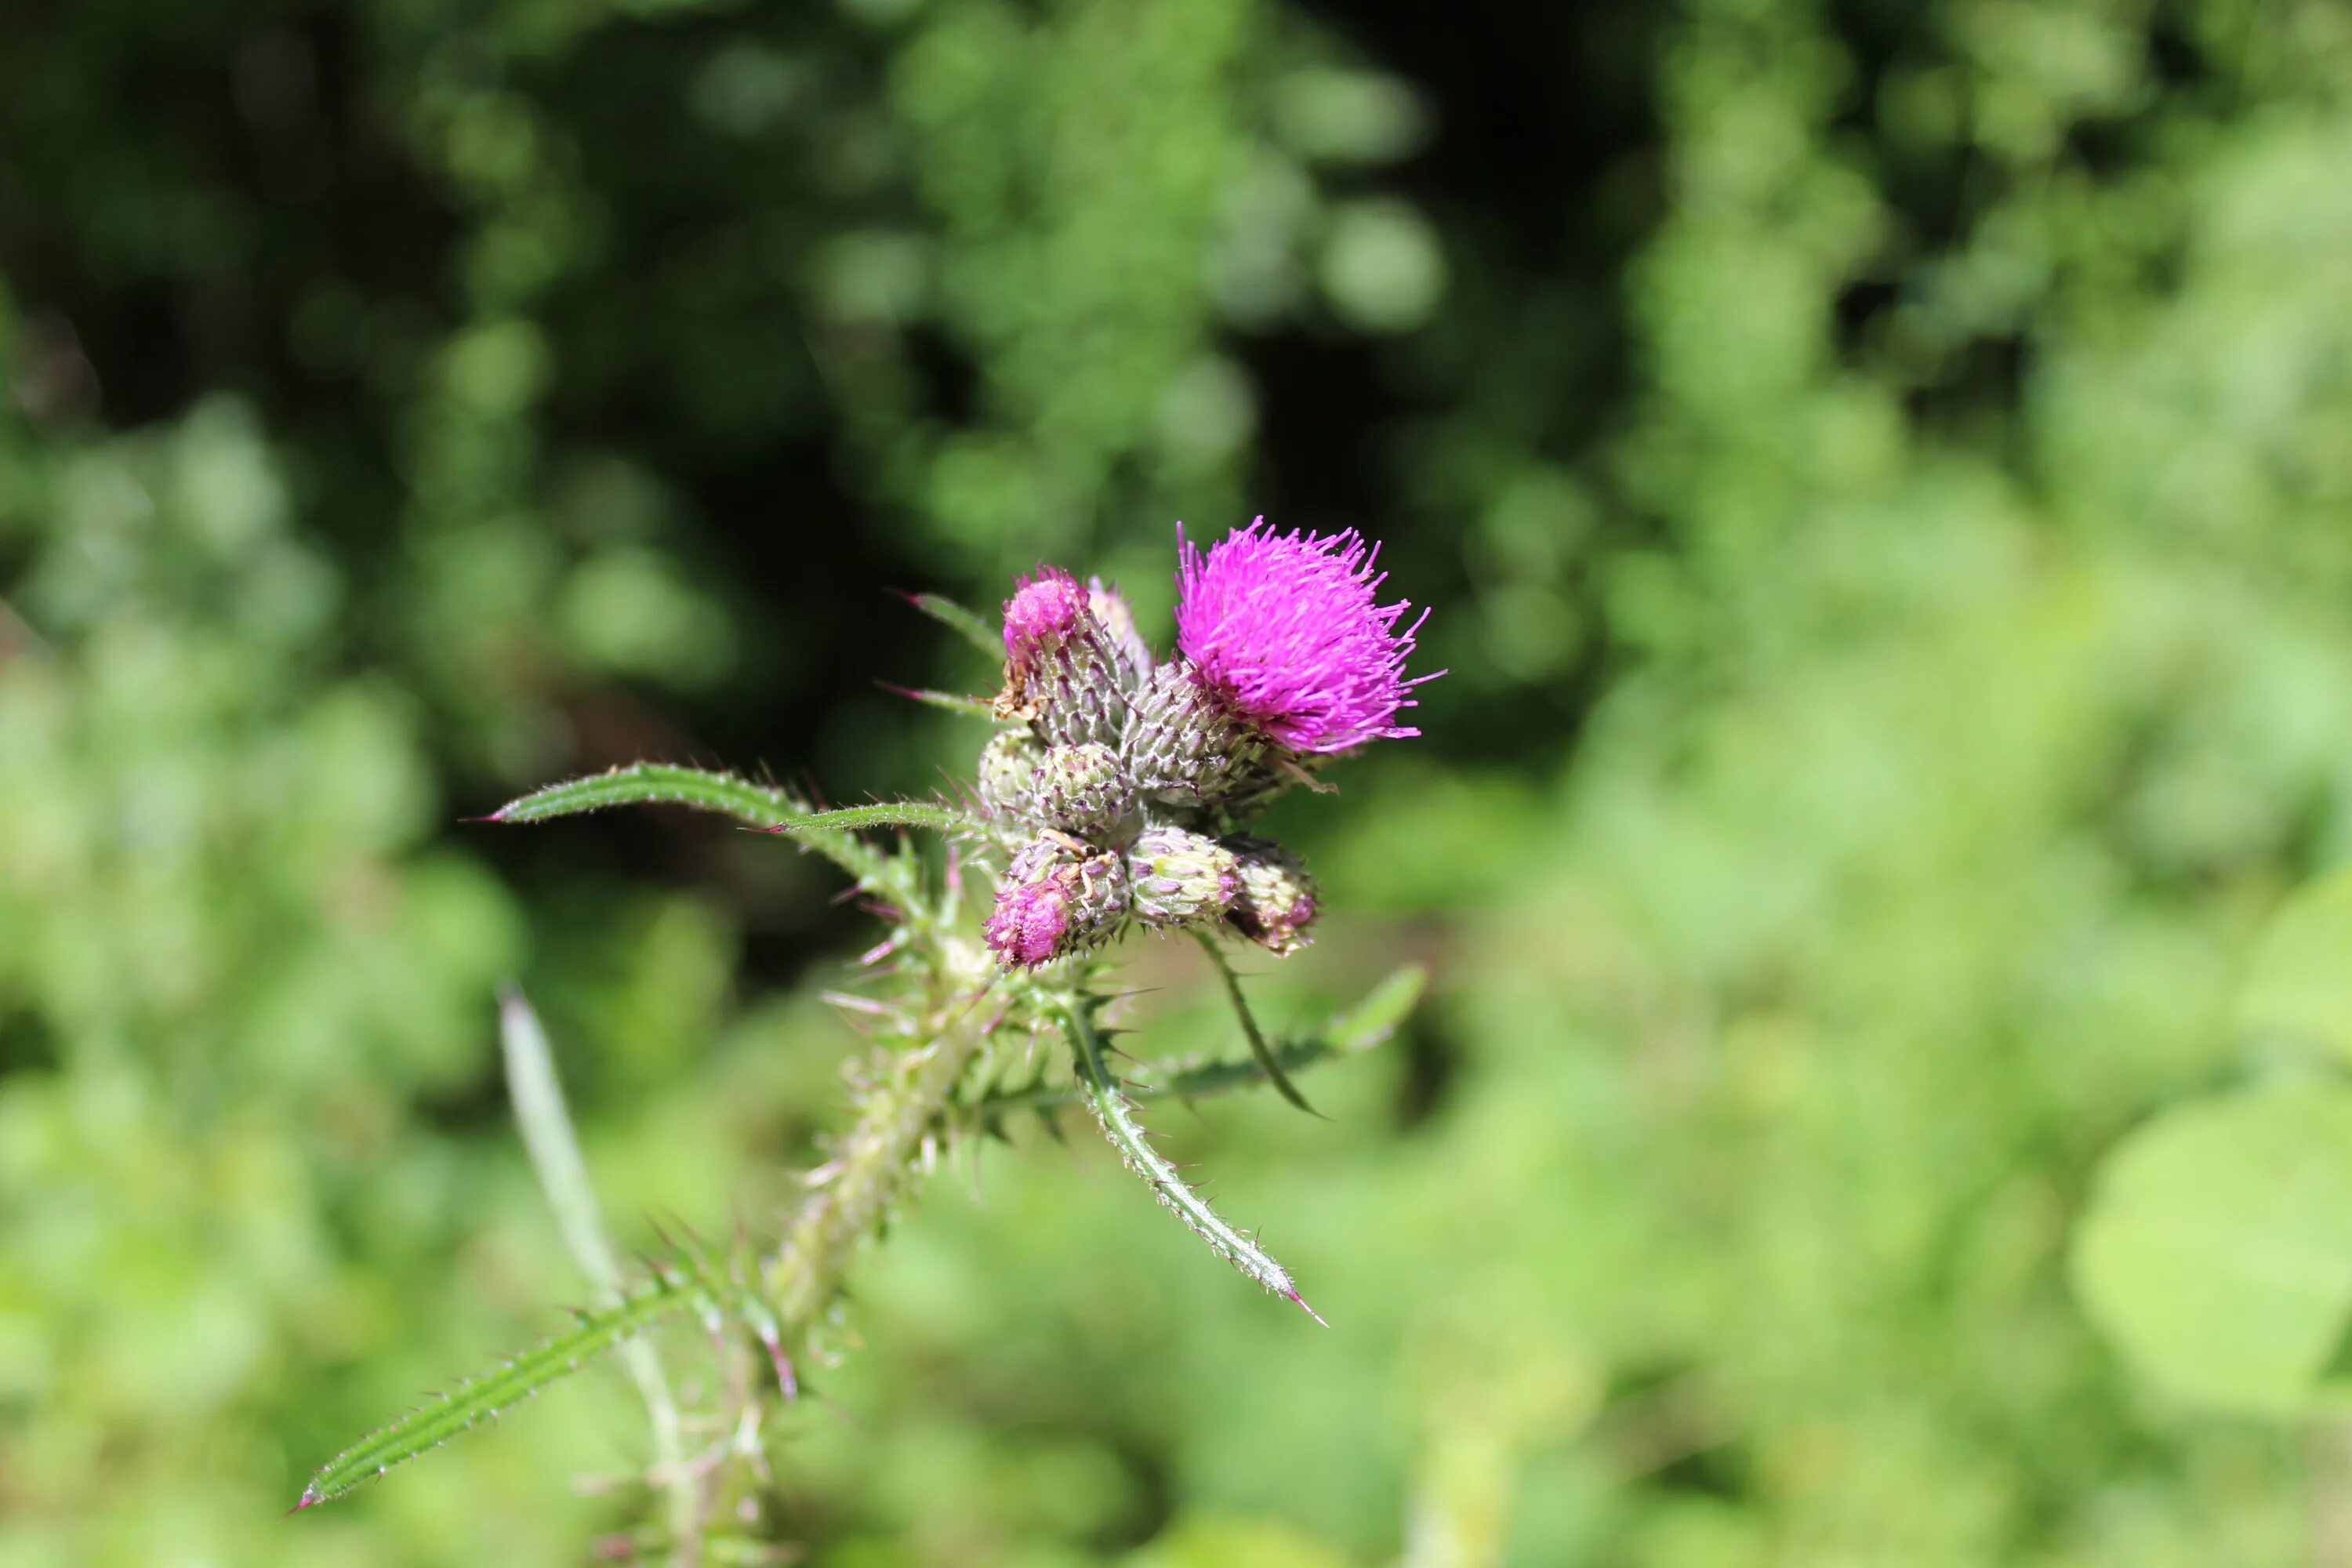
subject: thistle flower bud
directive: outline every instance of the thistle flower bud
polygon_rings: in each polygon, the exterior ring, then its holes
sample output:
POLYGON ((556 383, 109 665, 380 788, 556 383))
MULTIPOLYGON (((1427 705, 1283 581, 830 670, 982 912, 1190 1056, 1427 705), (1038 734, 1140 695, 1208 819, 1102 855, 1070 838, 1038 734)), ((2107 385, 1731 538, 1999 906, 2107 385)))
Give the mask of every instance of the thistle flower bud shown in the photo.
POLYGON ((1134 805, 1134 794, 1122 771, 1118 754, 1111 747, 1097 742, 1048 746, 1036 764, 1030 793, 1035 815, 1051 826, 1097 843, 1108 839, 1134 805))
POLYGON ((1223 918, 1239 893, 1241 883, 1236 856, 1230 849, 1202 835, 1171 825, 1146 828, 1128 852, 1135 914, 1146 923, 1164 928, 1213 923, 1223 918))
POLYGON ((1124 862, 1117 854, 1088 852, 1056 834, 1034 839, 1016 855, 998 890, 995 907, 984 929, 985 941, 1007 966, 1031 968, 1098 945, 1114 934, 1129 909, 1129 882, 1124 862))
POLYGON ((1056 743, 1118 742, 1126 710, 1120 657, 1091 606, 1090 590, 1060 567, 1045 566, 1022 583, 1004 608, 1005 686, 995 704, 1000 717, 1027 720, 1041 738, 1056 743))
POLYGON ((1297 857, 1268 840, 1239 837, 1225 840, 1237 863, 1239 887, 1226 919, 1241 935, 1280 956, 1296 952, 1312 942, 1307 931, 1318 915, 1317 887, 1297 857))
POLYGON ((1128 709, 1121 746, 1129 778, 1139 793, 1193 806, 1223 802, 1248 776, 1265 748, 1260 738, 1211 698, 1187 664, 1173 661, 1156 669, 1128 709))
POLYGON ((980 802, 999 836, 1013 843, 1030 837, 1041 819, 1034 791, 1037 770, 1045 752, 1025 731, 1004 731, 992 737, 980 754, 975 786, 980 802))
POLYGON ((1089 579, 1089 607, 1104 631, 1107 644, 1115 654, 1123 689, 1132 691, 1148 680, 1156 663, 1151 649, 1140 633, 1130 606, 1119 594, 1097 577, 1089 579))

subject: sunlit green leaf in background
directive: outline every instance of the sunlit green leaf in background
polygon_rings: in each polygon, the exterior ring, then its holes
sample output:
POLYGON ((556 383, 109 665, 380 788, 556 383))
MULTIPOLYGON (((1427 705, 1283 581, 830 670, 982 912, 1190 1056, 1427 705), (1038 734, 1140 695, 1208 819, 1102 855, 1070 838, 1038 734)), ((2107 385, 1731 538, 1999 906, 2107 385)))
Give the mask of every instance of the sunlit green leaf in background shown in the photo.
POLYGON ((2352 1322, 2352 1088, 2301 1088, 2248 1092, 2194 1103, 2165 1114, 2125 1141, 2106 1163, 2074 1245, 2074 1277, 2085 1308, 2141 1371, 2164 1386, 2207 1404, 2283 1414, 2307 1405, 2322 1394, 2352 1322))
POLYGON ((2340 871, 2297 892, 2277 914, 2252 952, 2236 1011, 2241 1026, 2325 1045, 2346 1058, 2352 1058, 2352 871, 2340 871))

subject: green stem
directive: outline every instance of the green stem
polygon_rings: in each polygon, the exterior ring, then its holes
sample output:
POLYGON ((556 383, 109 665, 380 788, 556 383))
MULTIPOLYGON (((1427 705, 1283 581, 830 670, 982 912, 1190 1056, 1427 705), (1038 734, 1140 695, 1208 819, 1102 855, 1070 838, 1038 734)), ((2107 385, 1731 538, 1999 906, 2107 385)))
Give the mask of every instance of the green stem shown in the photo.
POLYGON ((1292 1082, 1275 1052, 1268 1046, 1240 988, 1238 977, 1209 933, 1196 930, 1192 933, 1219 974, 1229 1001, 1237 1016, 1251 1055, 1265 1077, 1281 1097, 1300 1110, 1319 1116, 1292 1082))

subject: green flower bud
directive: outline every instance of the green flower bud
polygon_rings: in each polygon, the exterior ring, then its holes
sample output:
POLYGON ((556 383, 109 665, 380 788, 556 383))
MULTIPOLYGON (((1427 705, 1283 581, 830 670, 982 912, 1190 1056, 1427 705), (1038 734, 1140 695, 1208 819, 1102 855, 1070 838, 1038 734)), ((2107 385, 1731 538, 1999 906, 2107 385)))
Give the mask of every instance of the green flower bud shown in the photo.
POLYGON ((1150 647, 1139 632, 1132 610, 1120 595, 1097 577, 1088 579, 1089 608, 1103 630, 1105 643, 1116 656, 1122 688, 1131 691, 1148 681, 1155 662, 1150 647))
POLYGON ((977 795, 998 836, 1011 844, 1029 838, 1041 820, 1034 788, 1036 773, 1045 752, 1025 730, 999 731, 983 748, 979 762, 976 782, 977 795))
POLYGON ((1160 666, 1134 698, 1125 715, 1121 749, 1135 789, 1147 796, 1186 806, 1214 805, 1227 799, 1236 785, 1247 777, 1265 746, 1259 735, 1235 721, 1201 688, 1192 668, 1178 662, 1160 666))
POLYGON ((1036 766, 1030 792, 1036 815, 1049 826, 1093 842, 1108 841, 1134 805, 1133 791, 1125 779, 1117 752, 1108 746, 1096 742, 1047 746, 1036 766))
POLYGON ((1231 850, 1203 836, 1172 825, 1147 827, 1128 852, 1135 914, 1147 924, 1164 927, 1212 924, 1223 917, 1238 894, 1241 887, 1237 858, 1231 850))

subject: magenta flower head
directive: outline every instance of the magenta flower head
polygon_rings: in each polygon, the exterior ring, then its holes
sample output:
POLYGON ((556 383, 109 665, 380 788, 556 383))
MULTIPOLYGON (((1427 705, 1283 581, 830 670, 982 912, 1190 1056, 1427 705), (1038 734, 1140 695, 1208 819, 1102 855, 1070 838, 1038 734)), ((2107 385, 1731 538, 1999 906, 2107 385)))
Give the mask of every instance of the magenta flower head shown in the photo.
POLYGON ((994 910, 985 926, 986 943, 1011 965, 1033 968, 1055 957, 1069 927, 1070 891, 1061 879, 1049 876, 1024 881, 1008 880, 1001 887, 994 910))
POLYGON ((1008 662, 1022 666, 1074 637, 1091 610, 1089 589, 1062 567, 1043 564, 1034 574, 1017 580, 1015 595, 1005 603, 1003 636, 1008 662))
POLYGON ((1402 710, 1414 705, 1410 689, 1433 675, 1408 680, 1403 671, 1422 620, 1398 630, 1409 604, 1378 605, 1377 552, 1352 529, 1334 535, 1275 534, 1261 517, 1204 552, 1182 538, 1181 523, 1177 644, 1207 693, 1233 717, 1295 752, 1327 753, 1346 751, 1376 739, 1412 737, 1420 731, 1395 722, 1402 710))

